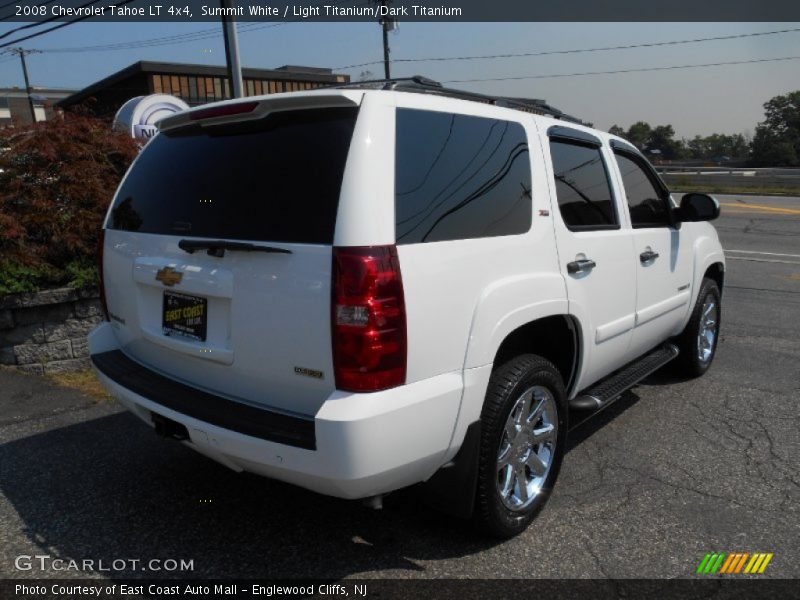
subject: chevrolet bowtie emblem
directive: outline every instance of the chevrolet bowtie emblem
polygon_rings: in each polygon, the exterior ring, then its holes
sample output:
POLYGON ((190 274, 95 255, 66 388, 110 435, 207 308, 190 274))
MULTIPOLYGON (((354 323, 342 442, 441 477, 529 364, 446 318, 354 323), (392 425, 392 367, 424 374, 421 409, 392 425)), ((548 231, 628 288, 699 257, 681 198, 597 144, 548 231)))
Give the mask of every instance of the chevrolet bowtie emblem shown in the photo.
POLYGON ((183 273, 167 266, 157 271, 155 278, 156 280, 162 282, 166 286, 172 286, 182 281, 183 273))

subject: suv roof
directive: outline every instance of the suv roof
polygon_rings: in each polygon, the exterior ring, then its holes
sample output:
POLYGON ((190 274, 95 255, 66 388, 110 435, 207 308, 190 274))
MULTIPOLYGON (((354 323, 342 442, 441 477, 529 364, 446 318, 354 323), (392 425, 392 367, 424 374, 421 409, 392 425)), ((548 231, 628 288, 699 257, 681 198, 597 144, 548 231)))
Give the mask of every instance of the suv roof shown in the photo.
POLYGON ((416 93, 430 94, 478 102, 551 117, 583 125, 583 121, 549 105, 544 100, 515 98, 489 95, 444 87, 441 83, 422 76, 417 75, 407 78, 380 79, 332 85, 326 89, 358 89, 385 90, 416 93))
POLYGON ((257 120, 267 113, 284 108, 298 109, 317 107, 320 103, 333 106, 356 106, 361 102, 360 94, 371 91, 385 91, 429 95, 484 104, 551 118, 591 128, 592 126, 547 104, 544 100, 493 96, 445 87, 438 82, 419 75, 407 78, 382 79, 332 85, 308 90, 276 93, 266 95, 227 99, 192 108, 164 118, 157 124, 160 131, 182 128, 198 120, 213 120, 214 124, 235 120, 257 120), (222 107, 241 106, 242 110, 229 112, 222 107), (212 113, 220 111, 218 115, 212 113))

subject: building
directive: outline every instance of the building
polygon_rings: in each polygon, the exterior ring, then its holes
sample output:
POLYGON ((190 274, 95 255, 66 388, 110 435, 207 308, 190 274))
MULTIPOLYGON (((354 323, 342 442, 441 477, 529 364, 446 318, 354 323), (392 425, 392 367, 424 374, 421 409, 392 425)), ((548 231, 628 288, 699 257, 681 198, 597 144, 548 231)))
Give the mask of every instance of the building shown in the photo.
MULTIPOLYGON (((57 105, 65 109, 86 103, 97 116, 112 117, 123 103, 133 97, 158 93, 169 94, 180 98, 191 106, 231 98, 230 88, 226 67, 171 63, 139 61, 61 100, 57 105)), ((335 74, 329 69, 295 66, 284 66, 276 69, 242 69, 244 94, 250 96, 289 91, 304 90, 350 82, 349 75, 335 74)))
MULTIPOLYGON (((29 102, 25 88, 14 87, 10 88, 0 88, 0 128, 14 124, 28 124, 32 122, 29 102)), ((54 104, 63 99, 75 93, 75 89, 63 89, 32 87, 31 92, 36 122, 52 119, 55 115, 54 104)))

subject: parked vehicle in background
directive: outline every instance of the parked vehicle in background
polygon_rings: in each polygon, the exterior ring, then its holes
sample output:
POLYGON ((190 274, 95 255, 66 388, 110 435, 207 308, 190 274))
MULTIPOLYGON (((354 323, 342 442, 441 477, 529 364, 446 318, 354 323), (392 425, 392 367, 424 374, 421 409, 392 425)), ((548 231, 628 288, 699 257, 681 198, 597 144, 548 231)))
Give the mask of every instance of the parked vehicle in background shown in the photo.
POLYGON ((725 260, 715 230, 706 221, 718 216, 719 204, 709 196, 689 193, 676 208, 656 172, 636 149, 621 139, 584 126, 549 108, 454 91, 422 78, 234 100, 194 109, 166 119, 122 182, 107 215, 103 262, 104 294, 109 318, 90 335, 92 359, 101 381, 125 406, 157 430, 232 468, 263 474, 333 496, 378 500, 383 494, 422 482, 438 506, 461 516, 476 515, 494 535, 511 536, 523 530, 543 506, 555 483, 565 450, 570 416, 598 411, 644 377, 675 358, 687 376, 702 375, 714 359, 720 322, 725 260))

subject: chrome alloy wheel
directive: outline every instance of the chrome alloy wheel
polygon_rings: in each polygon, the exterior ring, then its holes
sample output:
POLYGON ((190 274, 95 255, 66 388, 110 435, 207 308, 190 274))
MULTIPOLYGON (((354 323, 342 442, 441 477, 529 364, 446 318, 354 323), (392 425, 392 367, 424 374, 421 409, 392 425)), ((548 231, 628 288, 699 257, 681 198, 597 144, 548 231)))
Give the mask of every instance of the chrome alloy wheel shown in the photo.
POLYGON ((719 314, 717 304, 713 295, 709 293, 704 300, 704 303, 701 311, 698 332, 697 346, 698 360, 702 363, 706 363, 710 361, 714 350, 718 330, 719 314))
POLYGON ((531 504, 540 492, 550 470, 555 454, 558 420, 556 404, 552 394, 546 387, 535 386, 525 391, 519 398, 510 412, 504 428, 497 459, 497 488, 504 505, 514 511, 522 510, 531 504))

